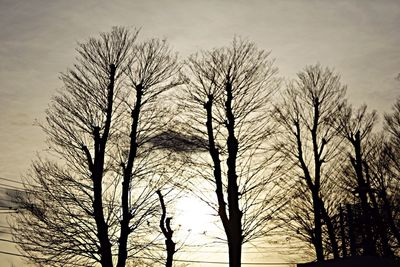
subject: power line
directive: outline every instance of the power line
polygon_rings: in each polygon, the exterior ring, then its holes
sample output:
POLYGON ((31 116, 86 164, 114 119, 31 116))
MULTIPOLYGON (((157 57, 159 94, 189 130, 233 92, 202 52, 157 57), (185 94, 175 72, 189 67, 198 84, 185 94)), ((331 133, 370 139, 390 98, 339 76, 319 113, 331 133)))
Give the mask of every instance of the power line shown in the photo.
MULTIPOLYGON (((264 247, 265 250, 253 251, 246 251, 246 249, 243 250, 244 255, 245 254, 250 253, 265 253, 274 252, 273 250, 280 249, 284 250, 287 249, 300 249, 296 247, 264 247), (272 251, 268 251, 267 249, 271 249, 272 251)), ((178 252, 185 253, 204 253, 213 254, 226 253, 223 251, 205 251, 197 250, 199 251, 193 250, 187 250, 181 249, 183 250, 178 250, 178 252)), ((15 243, 17 244, 21 242, 19 242, 12 240, 0 238, 0 241, 7 242, 15 243)), ((164 244, 156 244, 156 243, 153 245, 162 246, 163 248, 164 244)), ((183 244, 183 248, 186 246, 190 247, 192 246, 184 245, 183 244)))
MULTIPOLYGON (((293 249, 294 250, 299 250, 298 248, 294 247, 274 247, 272 248, 268 248, 268 250, 248 251, 243 250, 242 253, 245 254, 265 254, 280 251, 291 251, 291 253, 294 253, 293 249)), ((185 253, 189 253, 216 254, 228 254, 228 251, 213 251, 207 250, 209 251, 195 250, 182 250, 178 252, 185 253)))
MULTIPOLYGON (((250 262, 248 263, 242 263, 242 265, 255 265, 260 266, 265 265, 263 266, 274 265, 294 265, 298 263, 290 262, 253 262, 255 263, 250 262)), ((212 261, 188 260, 183 260, 175 259, 174 261, 178 262, 191 263, 215 264, 229 264, 229 262, 212 261)), ((32 258, 31 257, 26 255, 5 251, 1 251, 0 249, 0 254, 10 255, 15 256, 28 258, 32 258)), ((155 258, 139 256, 131 256, 131 258, 143 259, 152 260, 156 260, 163 261, 164 259, 159 258, 155 258)), ((87 266, 85 265, 80 265, 83 266, 87 266)))
POLYGON ((7 187, 6 189, 23 190, 23 188, 22 188, 11 185, 6 184, 4 183, 0 183, 0 186, 4 187, 2 188, 7 187))
POLYGON ((0 211, 0 214, 11 214, 18 213, 18 211, 17 210, 13 210, 11 211, 0 211))
MULTIPOLYGON (((5 251, 0 250, 0 254, 2 254, 14 256, 27 258, 32 259, 43 260, 45 261, 60 262, 58 261, 47 259, 41 258, 30 256, 25 255, 17 253, 16 253, 5 251)), ((75 266, 89 267, 88 266, 88 265, 75 264, 75 266)))
POLYGON ((11 240, 0 238, 0 242, 6 242, 11 243, 18 244, 20 243, 13 240, 11 240))
MULTIPOLYGON (((262 266, 262 265, 266 266, 271 265, 281 265, 298 264, 294 262, 244 262, 241 264, 245 265, 262 266)), ((176 260, 173 260, 177 262, 190 263, 194 263, 213 264, 229 264, 229 262, 213 261, 190 260, 188 260, 174 259, 176 260)), ((12 252, 0 251, 0 254, 4 254, 23 257, 30 258, 30 256, 28 256, 21 254, 14 253, 12 252)), ((129 256, 133 258, 152 260, 157 260, 161 261, 165 259, 158 258, 154 258, 141 256, 129 256)), ((18 243, 18 242, 12 240, 4 239, 0 238, 0 241, 19 244, 18 243)), ((214 252, 209 252, 212 253, 216 253, 214 252)))
POLYGON ((20 181, 15 181, 15 180, 3 177, 0 176, 0 180, 3 180, 8 181, 14 183, 23 185, 24 184, 20 181))
MULTIPOLYGON (((296 264, 298 263, 290 262, 247 262, 243 262, 240 264, 245 265, 258 265, 256 266, 265 265, 283 265, 296 264)), ((191 260, 184 260, 174 259, 174 261, 178 262, 195 263, 214 264, 222 264, 226 265, 230 263, 228 262, 215 261, 211 261, 191 260)), ((144 259, 155 260, 155 258, 147 257, 135 256, 131 256, 134 258, 144 259)), ((162 259, 156 259, 159 260, 164 260, 162 259)))
POLYGON ((0 230, 0 235, 6 234, 10 235, 14 235, 10 232, 0 230))
POLYGON ((12 256, 27 257, 21 254, 10 252, 4 251, 0 251, 0 254, 12 255, 12 256))

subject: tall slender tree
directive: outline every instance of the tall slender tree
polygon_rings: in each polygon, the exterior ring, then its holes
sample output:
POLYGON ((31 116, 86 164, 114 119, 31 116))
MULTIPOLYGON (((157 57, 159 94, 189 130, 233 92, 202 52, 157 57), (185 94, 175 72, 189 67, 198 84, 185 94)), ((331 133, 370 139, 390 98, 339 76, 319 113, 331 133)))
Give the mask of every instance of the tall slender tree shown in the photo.
MULTIPOLYGON (((368 150, 368 142, 372 135, 372 131, 377 119, 377 115, 375 111, 367 112, 367 106, 363 105, 359 109, 355 110, 349 105, 343 105, 339 116, 338 125, 340 132, 350 145, 351 151, 348 155, 355 174, 355 186, 354 191, 357 195, 360 201, 362 211, 363 235, 363 254, 368 255, 374 255, 393 256, 393 252, 390 246, 387 231, 386 223, 384 219, 385 215, 381 214, 381 209, 376 192, 376 187, 373 186, 373 178, 371 174, 374 170, 374 162, 372 159, 368 162, 367 154, 368 150)), ((379 155, 376 150, 373 154, 377 153, 374 157, 379 155)))
MULTIPOLYGON (((394 159, 397 157, 393 155, 392 143, 384 132, 373 135, 366 145, 364 168, 367 168, 366 174, 370 184, 371 190, 374 194, 376 208, 379 213, 380 227, 380 231, 387 232, 388 246, 394 248, 396 244, 400 244, 400 231, 397 219, 399 210, 397 208, 398 203, 400 183, 398 173, 394 159), (393 240, 390 242, 391 236, 393 240)), ((391 254, 388 250, 389 255, 391 254)))
POLYGON ((323 223, 327 225, 328 234, 334 257, 338 258, 339 254, 337 242, 333 223, 326 206, 326 195, 322 194, 323 183, 329 183, 330 165, 327 163, 339 153, 337 146, 339 142, 337 132, 334 126, 334 115, 345 98, 346 87, 340 83, 340 77, 331 70, 317 65, 307 67, 297 75, 297 80, 288 84, 287 88, 283 95, 283 102, 277 105, 273 115, 282 132, 278 137, 276 149, 280 154, 286 165, 295 167, 289 175, 294 176, 293 187, 304 186, 308 189, 301 192, 307 193, 312 204, 313 222, 313 231, 311 239, 315 248, 317 260, 324 260, 323 235, 323 223))
POLYGON ((366 179, 364 169, 363 146, 364 140, 371 133, 373 125, 375 124, 377 118, 375 112, 368 114, 365 105, 354 112, 353 108, 344 104, 341 108, 338 123, 341 134, 350 142, 353 153, 350 154, 350 161, 355 173, 356 183, 356 192, 360 199, 362 211, 362 221, 364 225, 363 238, 363 253, 367 255, 376 255, 376 241, 373 235, 373 227, 371 209, 368 198, 369 191, 370 187, 368 182, 366 179))
POLYGON ((279 209, 279 198, 275 191, 276 187, 272 180, 272 174, 265 171, 265 165, 269 156, 267 148, 267 140, 271 133, 269 118, 270 98, 278 87, 277 70, 273 65, 273 61, 269 57, 269 53, 259 49, 252 43, 235 38, 231 46, 205 51, 200 54, 191 56, 187 62, 185 72, 188 84, 184 91, 180 102, 185 112, 186 129, 197 136, 197 141, 203 138, 209 141, 202 147, 208 152, 209 158, 204 158, 198 153, 194 155, 195 160, 202 170, 198 174, 214 185, 216 201, 209 199, 209 204, 215 207, 223 226, 225 232, 229 250, 229 266, 234 267, 241 266, 242 243, 264 236, 268 227, 266 223, 271 217, 275 210, 279 209), (271 201, 276 196, 276 202, 271 201))

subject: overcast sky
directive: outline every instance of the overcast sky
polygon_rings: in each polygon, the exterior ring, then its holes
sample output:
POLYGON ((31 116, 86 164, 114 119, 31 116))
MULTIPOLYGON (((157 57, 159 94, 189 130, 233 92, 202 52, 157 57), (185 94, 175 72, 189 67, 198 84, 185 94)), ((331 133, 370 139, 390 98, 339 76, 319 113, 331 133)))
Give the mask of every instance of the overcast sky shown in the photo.
POLYGON ((202 1, 198 0, 146 0, 108 1, 0 0, 0 176, 19 180, 37 151, 44 149, 44 137, 39 128, 32 125, 35 119, 41 119, 51 96, 61 84, 57 77, 74 63, 76 41, 82 41, 103 31, 109 31, 113 25, 142 28, 140 38, 159 37, 167 39, 182 58, 199 50, 228 44, 236 34, 253 41, 261 48, 271 51, 282 76, 290 79, 306 65, 319 62, 323 65, 332 67, 341 74, 343 83, 348 84, 348 98, 356 105, 364 103, 381 112, 388 111, 400 93, 400 83, 394 79, 400 71, 400 1, 316 1, 310 0, 294 1, 245 0, 241 1, 225 0, 202 1))

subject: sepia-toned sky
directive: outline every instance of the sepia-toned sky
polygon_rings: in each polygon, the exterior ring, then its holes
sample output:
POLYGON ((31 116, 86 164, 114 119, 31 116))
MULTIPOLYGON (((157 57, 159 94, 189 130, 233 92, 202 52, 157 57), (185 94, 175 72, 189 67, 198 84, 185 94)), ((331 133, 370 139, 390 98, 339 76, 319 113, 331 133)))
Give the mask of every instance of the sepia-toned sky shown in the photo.
MULTIPOLYGON (((85 40, 90 36, 95 36, 102 31, 109 31, 113 25, 141 28, 140 39, 152 37, 166 38, 183 59, 190 54, 200 50, 228 44, 236 34, 255 42, 259 48, 270 50, 282 77, 291 78, 306 65, 317 63, 335 68, 342 75, 342 82, 348 85, 348 99, 357 106, 364 103, 381 113, 388 111, 400 93, 400 82, 394 79, 400 72, 400 0, 321 1, 309 0, 235 0, 128 0, 122 1, 66 0, 0 0, 0 177, 18 180, 28 167, 35 154, 45 148, 44 137, 40 129, 34 126, 34 121, 43 119, 44 111, 51 96, 62 85, 57 76, 74 63, 76 42, 85 40)), ((10 246, 0 241, 0 250, 6 250, 10 246)), ((0 215, 0 224, 4 224, 4 215, 0 215)), ((13 257, 7 257, 7 261, 12 261, 13 257)))

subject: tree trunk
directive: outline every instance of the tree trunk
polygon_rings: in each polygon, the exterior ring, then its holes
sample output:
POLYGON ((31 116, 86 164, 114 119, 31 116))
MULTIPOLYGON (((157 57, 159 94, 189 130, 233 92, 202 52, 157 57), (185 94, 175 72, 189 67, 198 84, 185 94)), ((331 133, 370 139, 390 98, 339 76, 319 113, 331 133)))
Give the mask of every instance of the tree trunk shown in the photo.
POLYGON ((239 235, 234 233, 232 233, 232 236, 228 239, 229 255, 229 267, 240 267, 241 265, 241 253, 242 245, 241 230, 239 235))
POLYGON ((344 215, 342 206, 339 207, 340 215, 340 225, 341 239, 342 257, 345 258, 347 257, 346 240, 346 234, 344 222, 344 215))
MULTIPOLYGON (((320 204, 319 189, 316 184, 318 183, 313 183, 309 170, 304 160, 303 155, 303 151, 302 146, 300 125, 298 121, 294 122, 296 130, 296 136, 297 146, 298 158, 300 162, 308 188, 311 192, 312 196, 312 201, 314 216, 314 229, 312 238, 316 253, 317 259, 319 262, 324 260, 323 252, 322 237, 322 230, 321 213, 320 204)), ((314 138, 315 133, 313 135, 313 140, 314 138)), ((316 132, 315 128, 314 132, 316 132)))
POLYGON ((228 186, 227 190, 228 194, 229 218, 230 238, 228 238, 229 246, 229 251, 230 267, 237 267, 241 265, 242 228, 241 221, 242 217, 242 213, 239 207, 239 190, 237 182, 236 163, 238 148, 238 141, 235 135, 235 118, 233 113, 232 104, 233 99, 232 90, 232 85, 228 82, 226 85, 226 90, 227 98, 225 103, 226 119, 227 117, 226 126, 228 133, 227 144, 228 152, 227 165, 228 169, 227 174, 228 182, 228 186))
POLYGON ((354 147, 355 153, 355 158, 351 159, 353 167, 354 167, 356 174, 358 186, 358 191, 362 209, 362 222, 364 226, 363 243, 363 255, 376 255, 376 248, 372 231, 371 218, 370 211, 370 207, 368 203, 367 192, 368 188, 364 178, 362 164, 361 145, 360 132, 358 131, 355 136, 355 138, 352 143, 354 147))
POLYGON ((357 252, 356 245, 354 229, 354 222, 352 209, 350 205, 348 204, 346 205, 347 215, 348 232, 350 244, 350 256, 357 256, 357 252))
POLYGON ((111 245, 108 235, 108 226, 105 220, 103 208, 102 192, 103 194, 102 185, 104 166, 104 162, 106 146, 108 139, 109 131, 111 123, 111 118, 113 102, 115 74, 116 69, 115 65, 110 65, 110 80, 107 90, 108 88, 106 119, 104 129, 103 136, 100 136, 100 127, 96 126, 93 131, 94 139, 94 163, 91 158, 89 150, 84 146, 83 148, 88 159, 89 167, 91 170, 91 175, 93 183, 93 191, 94 195, 93 200, 93 205, 94 217, 97 228, 97 233, 96 233, 100 243, 100 252, 101 258, 100 260, 102 267, 113 267, 111 245))
POLYGON ((131 115, 132 121, 131 125, 130 140, 130 145, 128 159, 126 165, 127 166, 123 166, 123 174, 122 191, 121 201, 122 209, 122 219, 120 223, 120 232, 119 243, 118 258, 117 267, 125 267, 126 262, 127 258, 127 243, 130 232, 129 224, 132 216, 129 210, 129 193, 132 173, 134 161, 136 157, 137 151, 137 134, 139 121, 140 111, 141 110, 143 89, 140 84, 136 86, 136 103, 131 115))
MULTIPOLYGON (((108 226, 105 220, 103 210, 102 200, 102 196, 101 192, 102 192, 101 180, 94 183, 94 199, 93 203, 94 215, 97 228, 97 236, 99 240, 100 244, 100 251, 101 259, 100 259, 102 267, 112 267, 113 265, 112 261, 111 244, 108 235, 108 226)), ((96 179, 99 177, 95 174, 92 178, 96 179)))
POLYGON ((222 179, 222 175, 221 164, 219 156, 219 152, 216 146, 214 138, 213 127, 212 112, 214 96, 211 93, 208 97, 208 101, 204 105, 205 110, 206 108, 207 118, 206 124, 207 130, 208 139, 209 147, 209 153, 212 159, 214 168, 213 174, 214 176, 216 187, 216 194, 218 202, 218 214, 222 222, 227 238, 229 235, 229 221, 227 215, 226 208, 226 204, 224 199, 224 195, 222 179))
POLYGON ((163 197, 160 190, 155 191, 159 197, 160 203, 162 209, 162 213, 159 226, 162 231, 163 234, 166 239, 165 241, 167 254, 166 265, 164 266, 168 267, 172 267, 173 261, 173 257, 176 251, 175 250, 175 244, 172 239, 173 235, 173 231, 171 228, 170 224, 171 218, 166 218, 166 214, 167 214, 166 208, 163 197))
POLYGON ((173 258, 175 251, 175 243, 171 240, 173 239, 167 239, 165 242, 167 250, 167 254, 166 267, 172 267, 173 265, 173 258))
POLYGON ((371 191, 371 188, 369 191, 370 198, 373 205, 372 212, 372 213, 376 227, 378 231, 378 235, 379 235, 381 239, 381 243, 383 251, 383 255, 387 257, 393 257, 393 252, 389 244, 389 240, 387 234, 387 230, 385 226, 385 220, 384 222, 385 216, 380 215, 378 204, 374 195, 371 191))
POLYGON ((314 243, 317 259, 317 261, 323 261, 324 259, 323 249, 322 236, 322 230, 321 213, 320 200, 317 191, 316 193, 314 189, 312 193, 313 197, 313 201, 314 217, 314 243))
POLYGON ((388 222, 391 230, 397 241, 398 245, 400 245, 400 233, 398 227, 397 227, 393 218, 392 210, 391 205, 387 197, 387 195, 385 191, 384 190, 381 194, 381 197, 383 201, 384 205, 384 211, 386 219, 388 222))
POLYGON ((334 226, 333 226, 331 218, 326 210, 323 202, 321 198, 320 197, 321 205, 321 210, 322 216, 326 225, 327 225, 329 239, 332 247, 332 252, 335 259, 336 259, 340 258, 339 254, 339 250, 337 240, 336 238, 334 226))

